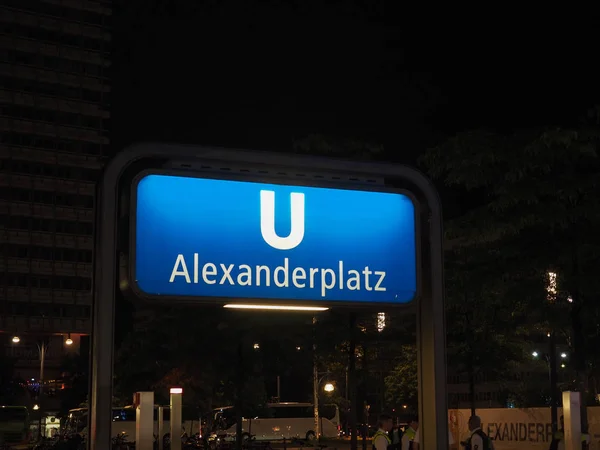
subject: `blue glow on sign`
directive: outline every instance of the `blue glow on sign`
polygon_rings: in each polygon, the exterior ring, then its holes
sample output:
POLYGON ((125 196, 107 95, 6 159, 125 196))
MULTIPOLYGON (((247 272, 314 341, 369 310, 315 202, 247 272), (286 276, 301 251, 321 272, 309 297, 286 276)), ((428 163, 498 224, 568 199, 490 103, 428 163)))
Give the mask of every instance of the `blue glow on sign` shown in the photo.
POLYGON ((319 302, 406 303, 413 299, 416 292, 416 257, 415 208, 410 198, 404 194, 271 184, 162 175, 146 175, 137 185, 134 276, 139 290, 148 295, 188 297, 216 297, 232 299, 264 299, 312 303, 319 302))

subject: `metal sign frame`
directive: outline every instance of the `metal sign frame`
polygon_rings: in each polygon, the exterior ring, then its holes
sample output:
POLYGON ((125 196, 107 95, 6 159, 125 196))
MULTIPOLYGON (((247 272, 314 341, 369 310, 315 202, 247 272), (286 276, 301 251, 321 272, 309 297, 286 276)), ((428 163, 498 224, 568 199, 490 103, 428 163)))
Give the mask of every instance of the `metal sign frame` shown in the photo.
POLYGON ((417 328, 420 434, 422 450, 448 450, 448 434, 446 384, 446 362, 442 235, 442 213, 439 198, 433 184, 420 172, 407 166, 376 163, 365 163, 291 154, 152 143, 132 145, 120 153, 107 164, 97 189, 94 272, 93 289, 94 296, 89 407, 88 450, 104 450, 111 447, 111 424, 113 381, 115 315, 115 297, 124 263, 119 251, 124 250, 123 236, 127 236, 128 229, 119 229, 120 221, 129 209, 121 194, 129 195, 130 184, 124 188, 123 183, 132 183, 131 171, 138 173, 147 168, 171 169, 176 163, 193 173, 202 173, 209 165, 238 167, 245 170, 249 167, 266 169, 270 168, 282 176, 299 173, 333 173, 337 175, 336 180, 352 180, 357 190, 361 179, 366 184, 376 178, 397 180, 415 197, 422 233, 417 238, 418 270, 420 293, 415 304, 417 316, 417 328))

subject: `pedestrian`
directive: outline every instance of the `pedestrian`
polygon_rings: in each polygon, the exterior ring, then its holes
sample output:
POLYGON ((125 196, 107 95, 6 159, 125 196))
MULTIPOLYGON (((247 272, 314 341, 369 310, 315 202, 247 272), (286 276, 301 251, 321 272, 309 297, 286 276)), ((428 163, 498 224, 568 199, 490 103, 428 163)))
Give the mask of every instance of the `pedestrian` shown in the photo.
POLYGON ((468 424, 470 433, 471 433, 465 443, 465 450, 494 450, 493 441, 485 434, 481 428, 481 417, 474 415, 470 417, 468 424))
MULTIPOLYGON (((550 450, 565 450, 564 435, 565 437, 564 428, 564 416, 560 416, 560 429, 556 431, 553 435, 553 439, 550 446, 550 450)), ((588 433, 581 432, 581 436, 582 446, 582 450, 587 450, 589 446, 590 437, 588 433)))
POLYGON ((411 417, 409 424, 402 437, 402 443, 401 450, 413 450, 414 445, 414 441, 418 427, 418 417, 411 417))
POLYGON ((394 424, 392 430, 388 433, 391 440, 391 449, 396 450, 402 450, 401 445, 403 433, 398 424, 394 424))
POLYGON ((378 423, 378 429, 372 439, 373 445, 373 450, 387 450, 392 444, 391 439, 388 434, 393 428, 393 422, 392 417, 386 414, 382 414, 379 418, 378 423))

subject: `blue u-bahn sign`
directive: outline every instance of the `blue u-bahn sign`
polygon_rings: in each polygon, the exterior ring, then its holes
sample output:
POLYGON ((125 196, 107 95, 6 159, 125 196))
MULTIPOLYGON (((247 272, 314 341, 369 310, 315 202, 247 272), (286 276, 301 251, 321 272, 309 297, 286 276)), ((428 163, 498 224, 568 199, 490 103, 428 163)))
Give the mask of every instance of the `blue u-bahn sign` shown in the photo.
POLYGON ((416 210, 414 201, 406 193, 270 184, 256 182, 192 177, 160 173, 145 173, 133 186, 132 276, 135 290, 145 297, 165 297, 252 300, 275 300, 292 303, 409 303, 417 294, 416 210))

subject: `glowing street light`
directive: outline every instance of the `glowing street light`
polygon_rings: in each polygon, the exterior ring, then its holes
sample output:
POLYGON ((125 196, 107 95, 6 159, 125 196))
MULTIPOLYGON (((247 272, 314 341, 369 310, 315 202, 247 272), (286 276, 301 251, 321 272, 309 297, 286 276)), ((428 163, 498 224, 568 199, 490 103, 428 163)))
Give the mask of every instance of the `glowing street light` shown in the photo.
POLYGON ((260 349, 260 344, 258 343, 254 343, 253 348, 256 350, 260 349))
POLYGON ((565 368, 567 366, 564 364, 565 363, 561 364, 561 368, 565 368))
POLYGON ((334 385, 331 383, 326 383, 324 387, 324 391, 330 393, 334 391, 335 389, 334 385))
POLYGON ((12 342, 16 344, 20 342, 20 337, 15 335, 15 336, 12 337, 12 342))
POLYGON ((564 352, 560 354, 561 358, 563 358, 563 359, 567 357, 567 354, 564 352))
POLYGON ((70 333, 65 341, 65 345, 70 346, 73 344, 73 340, 71 339, 70 335, 70 333))
POLYGON ((533 357, 537 358, 539 355, 540 354, 536 351, 533 351, 532 354, 533 357))
POLYGON ((33 410, 39 410, 40 408, 41 407, 37 404, 36 403, 33 407, 33 410))

